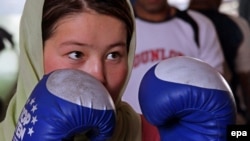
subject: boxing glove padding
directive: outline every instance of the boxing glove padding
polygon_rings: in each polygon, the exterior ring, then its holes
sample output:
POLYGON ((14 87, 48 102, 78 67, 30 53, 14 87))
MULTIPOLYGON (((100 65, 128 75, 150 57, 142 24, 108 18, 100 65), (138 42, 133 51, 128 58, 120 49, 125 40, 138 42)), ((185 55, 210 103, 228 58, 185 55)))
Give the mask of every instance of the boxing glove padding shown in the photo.
POLYGON ((58 70, 44 76, 35 87, 25 105, 20 115, 14 135, 13 140, 16 141, 45 141, 68 140, 79 134, 84 134, 93 141, 103 141, 108 139, 112 136, 116 121, 115 116, 115 108, 109 93, 101 83, 93 77, 79 70, 67 69, 58 70))
POLYGON ((205 63, 195 59, 186 57, 178 57, 165 60, 149 69, 142 79, 139 91, 139 100, 143 115, 149 122, 157 127, 160 133, 161 139, 163 141, 167 140, 172 141, 206 141, 211 140, 226 141, 226 131, 227 125, 235 123, 236 112, 234 99, 230 89, 218 72, 205 63))

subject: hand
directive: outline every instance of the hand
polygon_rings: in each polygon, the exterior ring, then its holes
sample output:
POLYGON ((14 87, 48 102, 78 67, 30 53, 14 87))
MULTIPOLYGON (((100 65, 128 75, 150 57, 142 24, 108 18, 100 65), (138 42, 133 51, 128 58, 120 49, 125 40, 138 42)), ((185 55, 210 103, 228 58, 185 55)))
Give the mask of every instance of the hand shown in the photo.
POLYGON ((27 101, 25 106, 22 111, 18 121, 16 129, 14 134, 13 141, 51 141, 68 140, 74 137, 75 135, 83 133, 93 141, 103 141, 109 139, 112 135, 115 123, 115 109, 112 100, 104 86, 100 82, 89 75, 81 71, 68 69, 63 70, 58 70, 44 76, 40 82, 38 83, 27 101))
POLYGON ((228 85, 219 73, 207 64, 199 60, 187 57, 177 57, 165 60, 154 66, 146 73, 141 83, 139 91, 139 100, 142 112, 147 120, 158 128, 162 140, 177 141, 206 141, 211 140, 226 141, 226 131, 227 125, 235 123, 236 113, 234 98, 228 85))

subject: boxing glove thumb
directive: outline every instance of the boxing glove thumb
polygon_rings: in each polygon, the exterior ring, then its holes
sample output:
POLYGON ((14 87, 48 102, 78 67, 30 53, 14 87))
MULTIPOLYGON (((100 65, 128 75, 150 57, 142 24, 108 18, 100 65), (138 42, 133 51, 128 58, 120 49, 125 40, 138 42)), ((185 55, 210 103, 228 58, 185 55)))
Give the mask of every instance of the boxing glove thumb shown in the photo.
POLYGON ((231 90, 223 77, 209 65, 197 59, 181 56, 183 57, 176 57, 164 60, 149 69, 142 79, 139 91, 139 100, 143 115, 144 115, 147 120, 158 128, 160 134, 161 140, 176 141, 209 141, 213 140, 222 141, 227 141, 226 137, 227 125, 235 123, 236 114, 235 103, 231 90))
POLYGON ((63 69, 61 70, 57 70, 44 76, 35 87, 27 101, 20 115, 13 138, 13 141, 50 141, 69 140, 73 139, 75 135, 83 134, 91 140, 94 141, 103 141, 108 139, 112 136, 116 121, 115 116, 115 108, 112 100, 104 86, 97 80, 93 77, 79 70, 67 69, 63 69))

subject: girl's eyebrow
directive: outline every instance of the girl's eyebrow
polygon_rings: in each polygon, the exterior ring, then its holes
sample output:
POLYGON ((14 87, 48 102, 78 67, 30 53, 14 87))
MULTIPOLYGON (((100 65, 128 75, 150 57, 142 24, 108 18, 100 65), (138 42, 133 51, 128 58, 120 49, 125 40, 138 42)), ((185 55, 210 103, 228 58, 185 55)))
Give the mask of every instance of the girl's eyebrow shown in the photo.
POLYGON ((122 42, 118 42, 118 43, 111 44, 110 46, 111 48, 114 47, 126 47, 126 43, 122 42))
MULTIPOLYGON (((88 47, 93 46, 85 43, 83 43, 73 40, 69 40, 67 41, 66 41, 60 44, 60 46, 74 45, 84 47, 88 47)), ((128 45, 126 43, 121 41, 122 42, 119 42, 108 45, 108 48, 119 47, 125 47, 128 45)))
POLYGON ((76 41, 72 40, 68 40, 70 41, 66 41, 62 43, 61 42, 61 46, 73 45, 82 46, 90 46, 90 45, 76 41))

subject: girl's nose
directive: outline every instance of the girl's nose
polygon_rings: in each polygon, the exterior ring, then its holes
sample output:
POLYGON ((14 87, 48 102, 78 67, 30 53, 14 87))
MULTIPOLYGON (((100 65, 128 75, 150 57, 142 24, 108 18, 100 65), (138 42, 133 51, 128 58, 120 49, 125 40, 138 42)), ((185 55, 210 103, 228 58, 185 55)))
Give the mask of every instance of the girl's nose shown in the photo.
POLYGON ((101 82, 101 83, 105 84, 105 73, 104 66, 103 62, 98 60, 98 61, 96 60, 94 61, 90 61, 86 62, 83 68, 83 72, 84 71, 91 75, 101 82))

